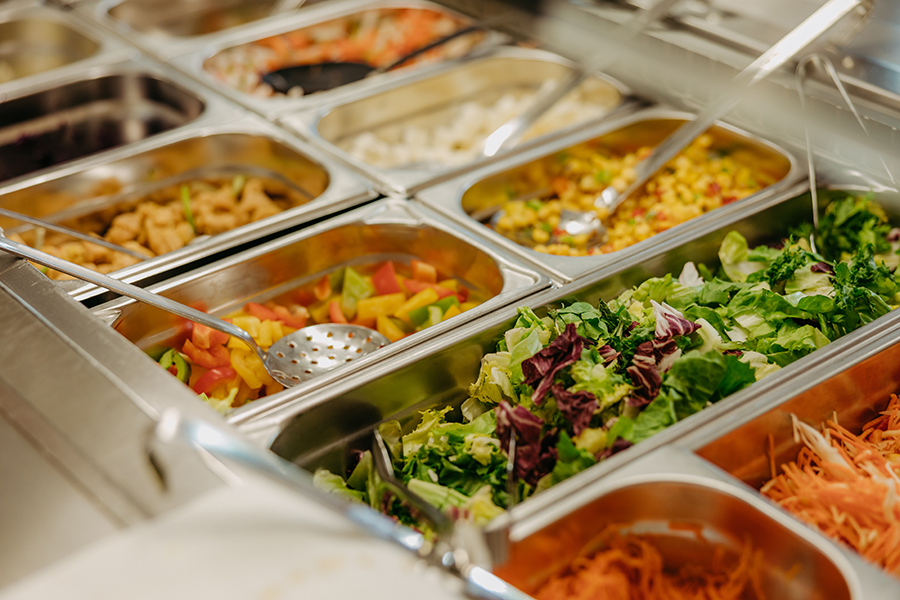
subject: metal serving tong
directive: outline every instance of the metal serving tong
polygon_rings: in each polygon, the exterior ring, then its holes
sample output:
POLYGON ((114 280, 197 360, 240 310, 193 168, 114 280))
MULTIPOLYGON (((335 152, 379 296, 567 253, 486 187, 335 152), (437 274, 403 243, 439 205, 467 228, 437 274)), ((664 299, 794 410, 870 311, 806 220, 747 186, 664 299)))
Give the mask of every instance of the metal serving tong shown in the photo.
POLYGON ((482 156, 486 158, 495 156, 517 145, 528 130, 537 120, 570 92, 595 73, 601 71, 616 60, 619 54, 627 45, 629 41, 666 13, 671 6, 681 0, 659 0, 647 10, 640 10, 623 24, 621 28, 612 30, 611 35, 615 37, 618 50, 594 55, 590 57, 570 72, 568 76, 559 83, 536 98, 524 113, 510 120, 488 135, 482 144, 482 156))
POLYGON ((305 327, 283 337, 272 345, 267 352, 260 347, 248 332, 228 322, 170 299, 48 254, 6 238, 0 228, 0 250, 32 261, 47 267, 110 290, 206 326, 240 340, 249 346, 261 360, 268 373, 277 381, 287 387, 295 386, 324 370, 328 370, 367 354, 389 343, 388 339, 380 333, 363 326, 344 324, 324 324, 305 327))
MULTIPOLYGON (((656 147, 648 158, 636 166, 637 175, 633 183, 620 193, 610 185, 595 199, 595 207, 605 207, 610 214, 627 198, 642 186, 671 159, 739 103, 746 91, 794 58, 805 48, 825 34, 840 21, 855 11, 859 11, 859 20, 865 19, 870 13, 873 0, 830 0, 733 78, 722 95, 698 114, 696 118, 685 123, 656 147)), ((570 227, 574 233, 589 233, 595 246, 602 245, 607 237, 606 229, 594 212, 562 211, 558 229, 568 232, 570 227)))
MULTIPOLYGON (((805 88, 809 67, 815 65, 826 73, 840 94, 844 102, 867 137, 871 139, 870 133, 832 63, 830 59, 819 54, 812 54, 799 63, 796 70, 796 80, 801 109, 804 114, 804 127, 808 172, 812 205, 813 231, 809 238, 811 249, 814 253, 818 253, 815 242, 815 236, 819 228, 819 212, 817 178, 815 167, 814 149, 812 142, 809 122, 810 118, 807 112, 807 94, 805 88)), ((896 189, 900 189, 892 172, 883 157, 879 153, 879 159, 890 180, 896 189)))
POLYGON ((212 456, 217 461, 236 464, 289 489, 350 520, 368 534, 392 543, 463 580, 466 593, 472 597, 493 600, 526 600, 530 597, 497 577, 473 559, 486 553, 483 537, 473 524, 463 521, 452 523, 452 536, 448 539, 440 538, 432 545, 422 535, 361 503, 355 503, 316 488, 309 473, 269 451, 261 449, 203 420, 183 417, 176 408, 164 411, 147 444, 148 459, 165 487, 166 483, 165 472, 153 449, 153 442, 176 443, 188 446, 198 452, 212 456))

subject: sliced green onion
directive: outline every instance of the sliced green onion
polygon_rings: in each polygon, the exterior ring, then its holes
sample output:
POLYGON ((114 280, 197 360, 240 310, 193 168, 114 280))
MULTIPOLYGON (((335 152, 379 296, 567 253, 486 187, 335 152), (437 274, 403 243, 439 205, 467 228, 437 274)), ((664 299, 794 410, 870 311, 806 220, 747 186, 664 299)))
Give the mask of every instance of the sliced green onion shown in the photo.
POLYGON ((183 212, 186 219, 195 234, 198 232, 191 208, 190 190, 188 185, 181 185, 181 200, 183 208, 183 212))
POLYGON ((232 184, 232 191, 234 196, 236 197, 240 195, 246 183, 246 175, 238 175, 234 177, 232 184))

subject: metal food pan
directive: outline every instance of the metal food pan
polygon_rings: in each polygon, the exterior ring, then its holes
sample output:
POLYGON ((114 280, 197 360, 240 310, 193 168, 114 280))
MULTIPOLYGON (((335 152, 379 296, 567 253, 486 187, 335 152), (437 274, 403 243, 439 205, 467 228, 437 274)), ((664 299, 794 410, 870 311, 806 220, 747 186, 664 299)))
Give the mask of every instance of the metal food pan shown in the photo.
POLYGON ((790 414, 817 428, 836 415, 839 423, 852 432, 859 432, 863 425, 887 406, 891 394, 900 391, 900 325, 892 322, 836 360, 802 372, 782 385, 762 395, 752 404, 735 411, 685 438, 680 444, 721 468, 752 487, 758 488, 770 478, 769 438, 771 434, 775 452, 774 457, 776 466, 795 459, 800 446, 793 441, 790 414))
POLYGON ((147 139, 173 133, 189 123, 197 125, 235 116, 239 108, 201 88, 185 76, 156 63, 140 58, 73 70, 52 84, 36 84, 19 88, 0 104, 0 184, 4 188, 17 185, 29 178, 41 178, 46 175, 103 155, 110 149, 124 148, 147 139))
POLYGON ((71 71, 120 59, 132 52, 120 42, 91 24, 67 11, 34 1, 20 2, 7 2, 0 6, 0 95, 14 92, 21 87, 38 83, 49 83, 71 71))
MULTIPOLYGON (((541 50, 511 47, 501 47, 487 55, 474 58, 435 73, 430 71, 417 74, 413 80, 402 83, 391 82, 373 90, 365 97, 329 103, 317 109, 287 114, 281 118, 281 122, 319 144, 361 172, 376 180, 387 190, 401 194, 407 194, 470 169, 481 160, 455 165, 420 163, 388 168, 373 165, 353 155, 345 148, 345 144, 362 132, 380 132, 397 138, 405 126, 431 127, 453 118, 461 104, 474 101, 487 107, 508 93, 520 94, 535 93, 546 80, 562 80, 571 72, 572 63, 558 55, 541 50)), ((624 84, 598 73, 589 83, 592 87, 589 97, 599 105, 607 108, 607 114, 576 123, 527 141, 521 148, 531 147, 574 130, 585 123, 636 108, 638 103, 624 84)))
POLYGON ((153 54, 164 58, 204 47, 208 40, 217 33, 257 22, 266 22, 272 25, 295 9, 299 2, 281 3, 274 0, 191 0, 184 2, 173 0, 87 0, 75 3, 74 10, 89 19, 97 21, 153 54))
MULTIPOLYGON (((295 14, 245 27, 209 38, 205 47, 172 57, 171 63, 234 100, 255 111, 270 118, 307 108, 320 106, 334 97, 345 97, 349 94, 359 97, 366 95, 374 88, 384 82, 398 81, 418 71, 427 71, 460 59, 453 59, 436 64, 418 65, 375 76, 334 89, 299 98, 279 97, 268 98, 251 95, 235 89, 219 81, 205 70, 206 61, 220 52, 265 38, 293 31, 370 9, 413 8, 429 9, 467 20, 465 16, 440 5, 423 0, 337 0, 306 8, 295 14)), ((492 31, 479 47, 495 45, 506 37, 492 31)))
MULTIPOLYGON (((777 469, 783 464, 795 460, 803 445, 794 440, 791 414, 818 430, 827 420, 835 420, 852 433, 860 432, 866 423, 877 416, 888 404, 891 395, 900 391, 900 325, 892 323, 834 360, 803 372, 745 406, 696 431, 678 443, 756 490, 771 478, 771 464, 777 469)), ((759 496, 762 501, 772 502, 759 496)))
POLYGON ((540 253, 518 244, 470 217, 472 213, 485 211, 506 201, 506 182, 515 180, 537 163, 579 144, 600 144, 605 147, 623 152, 643 146, 656 146, 682 122, 693 118, 692 114, 659 107, 652 108, 609 120, 546 145, 512 156, 497 163, 417 192, 416 198, 440 211, 460 224, 549 272, 560 282, 569 282, 611 264, 625 261, 644 250, 677 238, 687 239, 690 231, 707 223, 726 219, 749 204, 754 204, 795 183, 804 172, 791 153, 778 146, 729 125, 719 122, 710 131, 714 138, 714 145, 734 145, 769 165, 772 172, 783 175, 778 182, 742 200, 721 207, 619 251, 603 255, 583 257, 564 257, 540 253))
MULTIPOLYGON (((430 340, 444 337, 470 322, 546 288, 550 283, 548 278, 518 264, 509 257, 467 237, 462 231, 445 223, 430 210, 400 199, 383 199, 370 205, 243 252, 157 285, 151 289, 183 302, 204 301, 210 312, 225 313, 240 309, 247 301, 261 301, 312 282, 342 266, 375 264, 385 260, 408 261, 416 257, 434 264, 440 272, 458 278, 490 296, 484 303, 453 318, 398 341, 340 368, 280 393, 250 403, 232 413, 229 420, 237 422, 280 405, 286 398, 315 395, 320 390, 372 365, 407 363, 406 357, 412 348, 430 340)), ((175 318, 170 314, 128 299, 120 299, 95 308, 95 313, 115 321, 115 328, 126 337, 144 347, 160 343, 175 333, 175 318)))
POLYGON ((607 526, 620 527, 624 532, 650 536, 661 553, 668 568, 686 563, 711 564, 711 545, 725 548, 735 562, 746 542, 762 554, 762 590, 767 598, 818 600, 895 598, 900 596, 900 584, 786 515, 732 478, 689 453, 665 447, 625 467, 604 480, 583 489, 545 513, 514 524, 509 533, 509 546, 499 536, 490 540, 498 560, 493 572, 527 593, 534 594, 552 575, 562 573, 579 554, 597 549, 607 526))
MULTIPOLYGON (((156 280, 191 263, 263 237, 359 204, 375 197, 374 191, 362 180, 282 129, 253 114, 213 124, 209 122, 186 127, 171 136, 115 151, 84 166, 58 173, 35 184, 28 182, 13 189, 0 189, 0 207, 58 221, 101 210, 117 197, 147 188, 146 182, 161 170, 175 179, 188 171, 201 179, 205 169, 227 167, 239 172, 241 167, 249 167, 294 185, 313 196, 311 200, 273 216, 203 240, 199 239, 183 248, 136 264, 112 273, 115 277, 134 283, 156 280), (93 197, 112 178, 122 186, 122 192, 109 196, 93 197)), ((76 300, 87 301, 102 295, 106 291, 89 284, 67 280, 64 284, 76 300)))
MULTIPOLYGON (((415 427, 418 411, 447 406, 458 407, 467 396, 468 386, 476 380, 483 355, 495 351, 495 344, 515 322, 515 306, 507 307, 453 333, 417 347, 402 363, 382 363, 315 396, 290 398, 284 405, 241 425, 245 433, 280 455, 310 470, 322 466, 343 473, 352 452, 371 447, 371 430, 381 422, 399 419, 407 432, 415 427)), ((596 302, 613 298, 647 279, 680 272, 687 260, 716 265, 718 248, 728 232, 737 230, 753 245, 780 240, 792 225, 807 221, 810 213, 809 195, 799 195, 807 188, 799 186, 782 194, 748 204, 728 222, 711 223, 697 228, 688 242, 671 239, 623 264, 614 264, 580 282, 542 293, 526 302, 541 317, 564 301, 596 302)), ((529 499, 508 512, 508 519, 515 522, 548 509, 582 487, 601 478, 633 460, 671 442, 751 401, 783 382, 854 347, 886 325, 900 322, 900 312, 893 312, 786 367, 743 390, 529 499)), ((502 528, 507 518, 501 517, 487 526, 489 531, 502 528)))

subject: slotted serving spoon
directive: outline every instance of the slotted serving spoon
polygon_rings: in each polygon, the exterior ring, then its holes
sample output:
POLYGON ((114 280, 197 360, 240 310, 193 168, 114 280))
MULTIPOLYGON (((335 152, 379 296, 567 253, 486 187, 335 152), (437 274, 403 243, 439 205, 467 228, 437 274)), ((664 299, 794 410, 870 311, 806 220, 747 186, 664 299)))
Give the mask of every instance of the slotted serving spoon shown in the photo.
POLYGON ((283 337, 272 345, 267 352, 260 347, 248 332, 228 322, 170 299, 48 254, 6 238, 0 228, 0 250, 4 251, 123 295, 206 326, 240 340, 249 346, 261 360, 267 371, 274 379, 286 387, 290 387, 365 355, 389 343, 388 339, 380 333, 363 326, 344 324, 322 324, 305 327, 283 337))
MULTIPOLYGON (((732 79, 724 94, 698 114, 696 118, 685 123, 655 148, 649 157, 636 166, 636 179, 621 193, 610 185, 598 195, 594 203, 596 207, 605 207, 611 215, 624 200, 639 189, 661 168, 684 148, 713 125, 715 121, 735 107, 743 97, 745 92, 798 55, 801 51, 826 33, 840 21, 855 10, 862 8, 860 19, 864 19, 870 14, 871 0, 830 0, 775 44, 732 79)), ((594 212, 563 211, 557 229, 567 232, 571 230, 589 234, 594 246, 601 245, 609 237, 606 228, 594 212)))

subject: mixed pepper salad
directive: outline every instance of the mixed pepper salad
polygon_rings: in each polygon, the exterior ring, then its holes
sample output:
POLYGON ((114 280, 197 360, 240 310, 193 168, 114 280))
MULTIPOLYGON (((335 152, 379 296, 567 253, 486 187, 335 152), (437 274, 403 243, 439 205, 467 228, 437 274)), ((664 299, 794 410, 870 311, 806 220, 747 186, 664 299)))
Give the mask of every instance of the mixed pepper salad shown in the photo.
MULTIPOLYGON (((380 426, 391 451, 395 472, 408 487, 439 507, 484 523, 509 505, 506 471, 510 441, 515 437, 514 470, 518 498, 526 499, 742 389, 894 309, 900 302, 900 283, 893 270, 899 263, 900 229, 892 230, 883 211, 868 197, 843 196, 829 205, 815 239, 821 254, 810 250, 808 226, 798 229, 780 244, 750 248, 743 235, 733 230, 723 239, 718 254, 720 265, 685 264, 680 274, 652 278, 606 303, 576 302, 540 316, 527 307, 519 308, 516 323, 497 344, 496 351, 483 357, 478 377, 461 406, 461 422, 450 422, 451 407, 423 411, 416 429, 403 435, 399 421, 380 426)), ((315 477, 321 487, 363 500, 413 526, 428 530, 403 501, 386 492, 371 469, 371 460, 364 454, 347 479, 320 469, 315 477)))
MULTIPOLYGON (((453 317, 480 304, 483 299, 456 279, 440 277, 437 267, 424 261, 412 260, 409 266, 388 261, 368 268, 342 268, 322 277, 316 282, 287 293, 264 304, 248 301, 241 310, 227 315, 226 320, 247 331, 262 348, 266 349, 284 336, 309 325, 324 323, 354 323, 377 330, 393 342, 453 317)), ((283 386, 271 378, 260 360, 247 344, 203 325, 183 320, 176 336, 164 347, 156 347, 152 354, 160 364, 220 412, 227 412, 248 402, 284 390, 283 386)), ((194 306, 205 311, 203 305, 194 306)))

